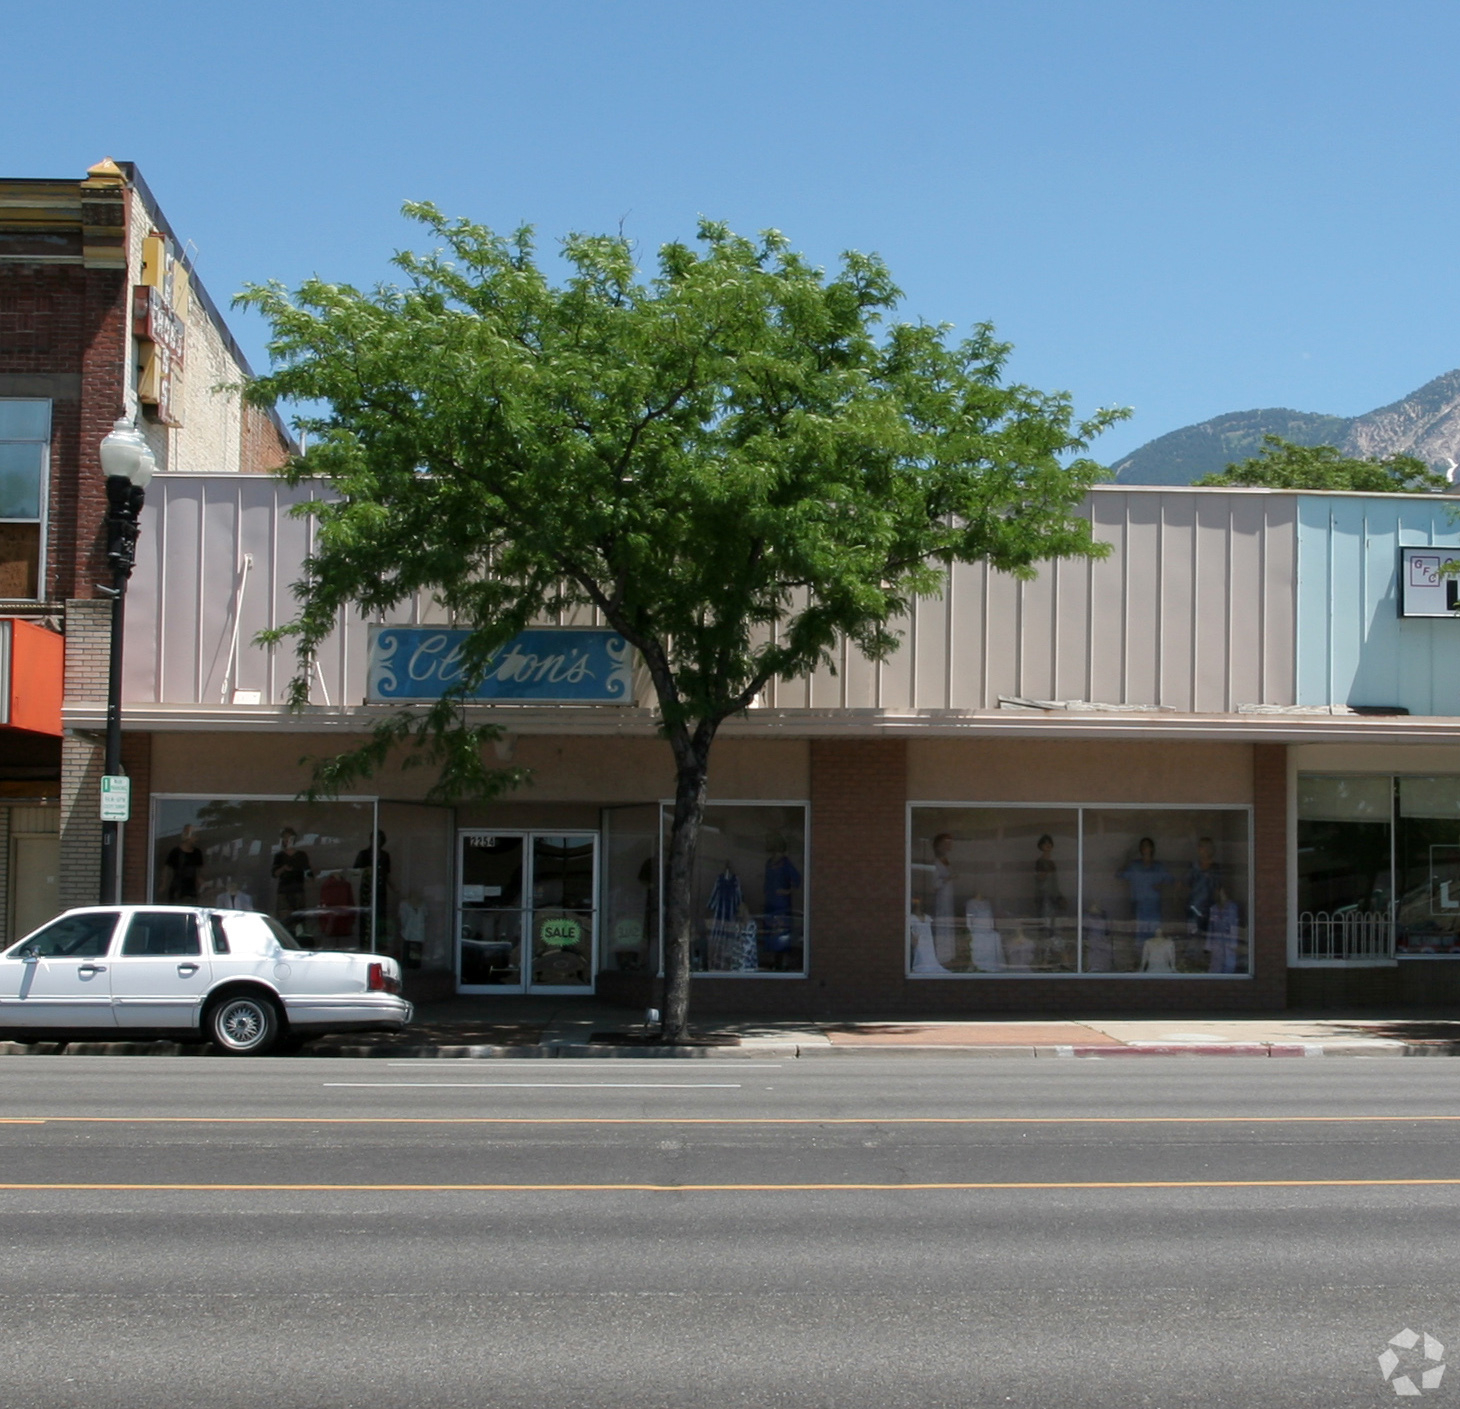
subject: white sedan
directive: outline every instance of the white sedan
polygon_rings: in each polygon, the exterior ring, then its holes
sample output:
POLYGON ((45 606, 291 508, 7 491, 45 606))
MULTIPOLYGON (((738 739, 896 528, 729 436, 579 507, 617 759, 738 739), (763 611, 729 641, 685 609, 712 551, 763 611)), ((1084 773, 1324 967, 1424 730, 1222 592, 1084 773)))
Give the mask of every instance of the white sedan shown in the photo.
POLYGON ((394 958, 366 953, 307 950, 274 918, 255 912, 192 907, 123 905, 72 909, 24 938, 0 955, 0 1031, 23 1035, 41 1032, 200 1033, 227 1054, 260 1055, 283 1041, 326 1031, 399 1029, 411 1019, 413 1006, 401 997, 401 972, 394 958))

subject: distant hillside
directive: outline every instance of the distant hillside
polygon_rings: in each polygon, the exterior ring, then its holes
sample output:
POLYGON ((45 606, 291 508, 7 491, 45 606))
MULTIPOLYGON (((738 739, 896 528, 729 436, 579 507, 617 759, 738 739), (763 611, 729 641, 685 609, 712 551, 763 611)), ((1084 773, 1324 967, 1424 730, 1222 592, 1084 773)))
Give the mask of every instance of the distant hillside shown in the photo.
POLYGON ((1350 419, 1282 408, 1272 408, 1229 413, 1169 433, 1145 444, 1114 466, 1117 482, 1137 485, 1188 484, 1205 475, 1223 471, 1228 464, 1259 453, 1264 435, 1272 434, 1301 445, 1335 444, 1348 433, 1350 419))
POLYGON ((1441 472, 1450 472, 1460 460, 1460 369, 1438 377, 1402 399, 1353 419, 1278 408, 1229 413, 1171 432, 1147 443, 1113 466, 1117 482, 1127 484, 1186 484, 1209 473, 1221 472, 1228 464, 1259 453, 1263 435, 1272 434, 1301 445, 1331 444, 1356 457, 1377 458, 1400 453, 1416 455, 1441 472))

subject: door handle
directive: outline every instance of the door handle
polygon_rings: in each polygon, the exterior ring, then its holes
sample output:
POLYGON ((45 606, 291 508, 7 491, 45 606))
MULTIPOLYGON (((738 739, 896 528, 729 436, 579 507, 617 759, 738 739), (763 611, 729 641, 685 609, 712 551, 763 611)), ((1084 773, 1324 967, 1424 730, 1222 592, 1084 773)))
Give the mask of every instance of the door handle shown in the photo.
POLYGON ((190 976, 198 971, 199 965, 192 963, 181 963, 176 967, 180 976, 190 976))
POLYGON ((87 963, 79 966, 77 974, 95 973, 106 972, 106 966, 95 964, 87 963))

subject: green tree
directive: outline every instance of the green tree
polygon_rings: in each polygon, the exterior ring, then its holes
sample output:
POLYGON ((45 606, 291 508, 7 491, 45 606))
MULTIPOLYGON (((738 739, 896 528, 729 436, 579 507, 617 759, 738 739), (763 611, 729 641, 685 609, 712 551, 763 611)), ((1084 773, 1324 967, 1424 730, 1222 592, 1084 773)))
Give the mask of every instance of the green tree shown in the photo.
POLYGON ((1262 451, 1256 456, 1229 465, 1223 473, 1208 475, 1195 481, 1200 486, 1236 486, 1315 490, 1424 493, 1444 491, 1449 482, 1420 459, 1409 455, 1396 455, 1376 460, 1347 458, 1333 445, 1301 446, 1274 435, 1264 435, 1262 451))
POLYGON ((291 294, 279 285, 252 286, 240 297, 270 321, 273 372, 247 388, 255 403, 317 403, 325 409, 298 421, 312 441, 284 473, 293 481, 322 476, 338 494, 303 507, 317 518, 316 546, 297 585, 295 702, 306 701, 312 657, 345 606, 384 612, 417 590, 435 595, 470 632, 459 693, 424 712, 395 716, 364 747, 316 766, 316 785, 328 791, 367 774, 400 744, 440 770, 435 796, 479 795, 515 781, 481 762, 491 725, 465 703, 495 650, 533 621, 564 608, 589 607, 636 648, 646 668, 677 775, 667 863, 664 1037, 687 1033, 692 870, 715 733, 771 682, 830 664, 843 636, 875 659, 896 648, 897 623, 916 595, 939 592, 947 563, 980 560, 1027 578, 1041 559, 1103 554, 1078 506, 1104 471, 1080 452, 1124 411, 1075 420, 1069 399, 1000 381, 1008 350, 986 325, 956 344, 943 326, 880 322, 900 297, 880 259, 850 252, 831 276, 809 264, 775 231, 755 242, 703 221, 696 246, 667 243, 648 279, 622 236, 571 236, 561 245, 568 277, 555 285, 537 262, 529 229, 509 239, 415 203, 405 208, 443 243, 434 253, 396 255, 405 282, 367 292, 314 279, 291 294))

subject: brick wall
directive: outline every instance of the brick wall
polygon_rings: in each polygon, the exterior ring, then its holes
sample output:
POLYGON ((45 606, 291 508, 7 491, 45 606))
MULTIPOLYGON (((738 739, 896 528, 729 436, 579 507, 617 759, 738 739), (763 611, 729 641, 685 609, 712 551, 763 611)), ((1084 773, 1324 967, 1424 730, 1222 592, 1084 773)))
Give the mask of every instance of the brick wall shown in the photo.
POLYGON ((95 597, 95 581, 108 581, 103 526, 106 509, 104 485, 99 466, 98 445, 125 409, 127 283, 125 270, 19 264, 0 267, 0 386, 7 395, 52 395, 51 489, 47 535, 47 597, 52 600, 95 597), (24 386, 20 382, 49 377, 64 380, 59 386, 24 386))
MULTIPOLYGON (((61 798, 61 902, 63 906, 95 904, 99 896, 101 832, 99 816, 100 780, 104 763, 104 740, 99 733, 80 734, 67 730, 62 741, 61 798)), ((69 600, 66 604, 65 698, 67 702, 106 701, 112 603, 106 598, 69 600)))
POLYGON ((288 459, 291 447, 271 416, 255 406, 245 405, 242 411, 240 457, 239 468, 242 473, 269 473, 281 467, 288 459))
POLYGON ((1288 861, 1287 774, 1287 747, 1283 745, 1256 745, 1253 750, 1254 814, 1254 913, 1252 920, 1256 1005, 1275 1008, 1285 1006, 1287 990, 1288 861))

